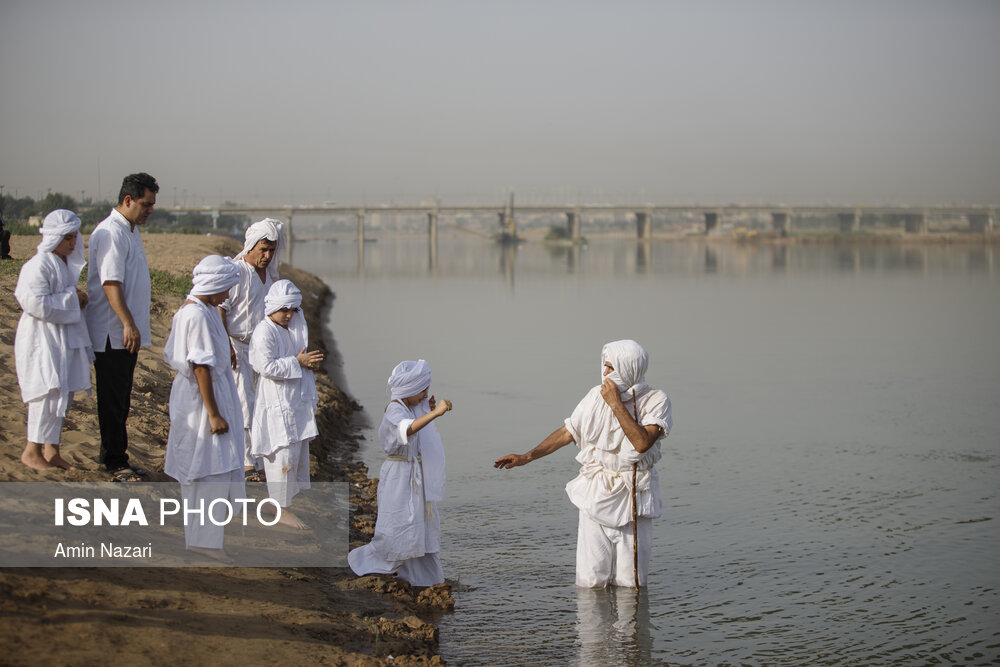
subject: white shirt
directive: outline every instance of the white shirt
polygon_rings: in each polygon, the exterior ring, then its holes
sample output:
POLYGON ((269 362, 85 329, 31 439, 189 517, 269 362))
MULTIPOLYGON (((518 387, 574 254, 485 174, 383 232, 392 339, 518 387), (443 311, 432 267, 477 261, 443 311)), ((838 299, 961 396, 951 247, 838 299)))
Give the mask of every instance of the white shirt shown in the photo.
POLYGON ((655 518, 662 514, 662 500, 659 489, 659 477, 655 465, 661 459, 660 440, 668 435, 672 427, 671 402, 665 393, 644 385, 636 397, 637 406, 633 406, 631 398, 624 400, 627 409, 638 412, 638 422, 641 426, 656 425, 660 430, 659 439, 643 454, 636 451, 601 394, 601 384, 591 389, 563 423, 581 450, 575 459, 581 464, 580 474, 565 486, 571 502, 603 526, 620 527, 631 522, 632 465, 636 465, 636 501, 638 517, 655 518))
POLYGON ((227 313, 227 326, 230 336, 247 341, 252 334, 255 328, 264 318, 264 300, 267 293, 274 281, 269 272, 265 271, 265 280, 261 281, 254 266, 241 259, 234 261, 239 270, 240 280, 230 291, 227 300, 220 305, 227 313))
POLYGON ((120 281, 126 304, 140 334, 141 346, 147 346, 151 344, 150 322, 151 280, 146 256, 138 226, 133 230, 131 224, 117 209, 113 209, 108 217, 99 224, 89 238, 89 251, 87 287, 89 302, 84 312, 93 348, 97 352, 103 352, 109 337, 112 349, 124 349, 124 336, 122 323, 111 307, 103 288, 103 283, 110 281, 120 281))

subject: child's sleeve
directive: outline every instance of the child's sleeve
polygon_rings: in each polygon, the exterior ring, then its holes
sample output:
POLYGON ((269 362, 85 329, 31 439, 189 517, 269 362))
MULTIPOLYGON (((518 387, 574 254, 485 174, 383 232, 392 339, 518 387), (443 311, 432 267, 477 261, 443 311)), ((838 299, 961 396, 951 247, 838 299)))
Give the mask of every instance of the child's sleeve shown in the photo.
POLYGON ((407 431, 414 420, 409 410, 395 402, 391 402, 385 412, 379 431, 379 438, 384 451, 391 456, 402 456, 409 457, 410 451, 410 438, 407 434, 407 431))
POLYGON ((259 375, 274 380, 284 380, 297 379, 303 377, 303 369, 296 356, 279 357, 279 342, 271 333, 266 321, 262 321, 255 329, 251 338, 249 352, 250 364, 259 375))

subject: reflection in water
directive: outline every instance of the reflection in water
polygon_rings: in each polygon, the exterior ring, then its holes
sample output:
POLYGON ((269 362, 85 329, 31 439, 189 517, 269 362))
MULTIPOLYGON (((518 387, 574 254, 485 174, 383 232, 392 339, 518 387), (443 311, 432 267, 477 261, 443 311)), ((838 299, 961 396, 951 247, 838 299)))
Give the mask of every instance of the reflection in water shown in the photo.
POLYGON ((705 246, 704 261, 704 267, 705 273, 716 273, 718 266, 718 259, 715 251, 711 246, 707 245, 705 246))
POLYGON ((651 253, 651 244, 647 242, 638 242, 636 245, 636 273, 645 273, 647 267, 650 263, 651 253))
POLYGON ((607 589, 593 589, 577 588, 577 615, 576 630, 579 649, 577 664, 583 667, 598 665, 647 665, 651 663, 652 638, 647 590, 611 587, 607 589))

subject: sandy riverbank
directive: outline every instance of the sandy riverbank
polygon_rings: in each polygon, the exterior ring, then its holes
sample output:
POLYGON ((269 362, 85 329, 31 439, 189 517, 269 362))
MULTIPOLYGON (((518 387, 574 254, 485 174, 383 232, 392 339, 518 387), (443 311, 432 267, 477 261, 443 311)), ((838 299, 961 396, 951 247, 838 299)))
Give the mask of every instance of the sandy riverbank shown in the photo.
MULTIPOLYGON (((97 663, 140 665, 177 664, 250 665, 267 663, 353 665, 403 664, 412 665, 442 664, 437 652, 437 629, 432 621, 453 604, 447 584, 420 591, 388 577, 355 577, 347 568, 80 568, 46 569, 10 568, 0 570, 0 647, 5 665, 87 665, 97 663)), ((334 297, 318 278, 282 264, 281 275, 294 281, 304 293, 303 309, 310 326, 310 339, 327 352, 327 372, 318 374, 320 436, 311 444, 313 480, 350 482, 356 511, 352 517, 351 545, 367 542, 373 528, 375 482, 355 456, 359 445, 352 421, 360 407, 334 382, 340 363, 334 344, 323 332, 324 313, 334 297)), ((110 481, 97 463, 99 440, 94 397, 78 393, 64 426, 62 453, 78 470, 36 472, 21 465, 19 458, 24 446, 25 414, 14 371, 13 341, 20 310, 13 296, 17 272, 0 272, 0 442, 0 481, 110 481)), ((131 461, 154 472, 149 481, 170 481, 161 471, 169 422, 166 410, 172 375, 162 358, 162 347, 181 296, 155 292, 152 305, 152 346, 139 352, 129 427, 131 461)), ((189 276, 193 266, 208 253, 232 255, 241 247, 235 240, 222 237, 147 234, 143 238, 150 266, 176 276, 189 276)), ((23 259, 33 255, 39 237, 12 237, 12 256, 23 259)))

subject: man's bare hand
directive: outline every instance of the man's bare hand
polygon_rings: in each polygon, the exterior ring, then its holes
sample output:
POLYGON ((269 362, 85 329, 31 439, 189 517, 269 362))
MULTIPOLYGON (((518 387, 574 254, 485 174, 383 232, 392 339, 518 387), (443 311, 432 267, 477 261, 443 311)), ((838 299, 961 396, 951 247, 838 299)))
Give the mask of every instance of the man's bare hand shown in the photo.
POLYGON ((494 463, 494 467, 498 469, 508 469, 524 465, 529 461, 526 455, 513 454, 509 454, 498 459, 494 463))
POLYGON ((605 379, 601 387, 601 395, 607 404, 613 408, 622 404, 620 393, 617 387, 610 378, 605 378, 605 379))
POLYGON ((128 322, 123 325, 123 345, 126 350, 133 354, 137 354, 141 346, 141 335, 138 329, 133 322, 128 322))

